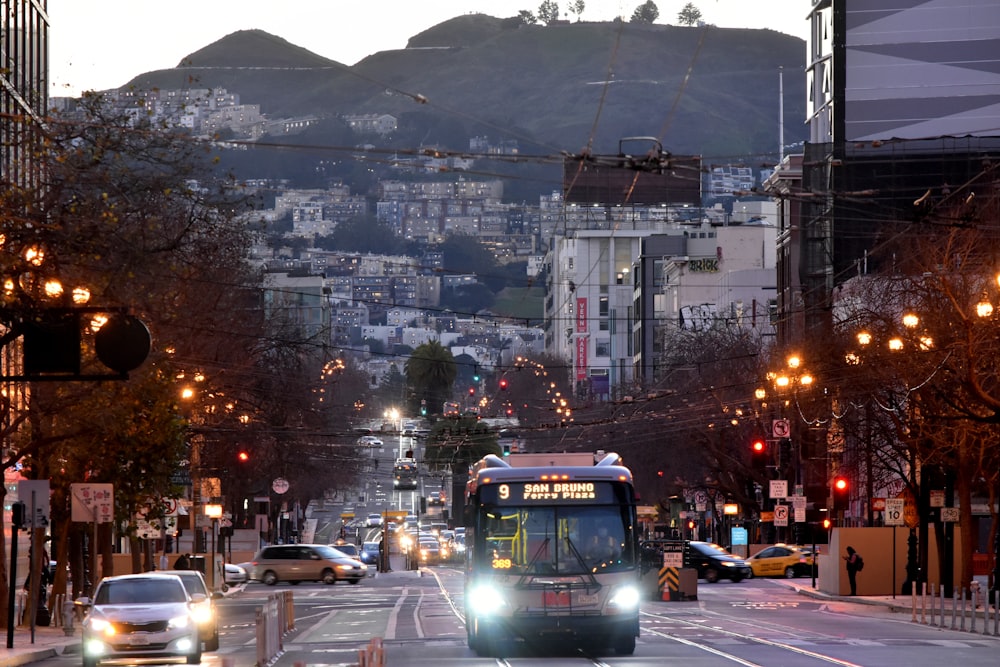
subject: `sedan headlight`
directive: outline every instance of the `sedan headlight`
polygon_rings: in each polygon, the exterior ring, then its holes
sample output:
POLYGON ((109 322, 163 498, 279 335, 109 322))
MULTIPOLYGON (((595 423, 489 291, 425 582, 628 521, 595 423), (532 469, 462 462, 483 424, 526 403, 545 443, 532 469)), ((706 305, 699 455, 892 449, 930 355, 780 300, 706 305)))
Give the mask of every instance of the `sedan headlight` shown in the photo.
POLYGON ((185 615, 184 616, 180 616, 170 619, 168 623, 168 627, 173 628, 180 629, 188 627, 191 620, 191 616, 185 615))
POLYGON ((505 601, 500 591, 491 585, 480 585, 470 590, 468 596, 468 602, 471 609, 479 615, 487 616, 495 613, 506 605, 505 601))
POLYGON ((114 635, 116 631, 112 623, 102 618, 88 618, 86 623, 93 632, 103 634, 109 636, 114 635))
POLYGON ((213 618, 213 610, 211 604, 205 603, 192 605, 191 610, 191 617, 196 624, 203 625, 210 623, 213 618))
POLYGON ((737 566, 737 564, 733 562, 729 561, 721 561, 720 564, 724 567, 733 567, 737 566))

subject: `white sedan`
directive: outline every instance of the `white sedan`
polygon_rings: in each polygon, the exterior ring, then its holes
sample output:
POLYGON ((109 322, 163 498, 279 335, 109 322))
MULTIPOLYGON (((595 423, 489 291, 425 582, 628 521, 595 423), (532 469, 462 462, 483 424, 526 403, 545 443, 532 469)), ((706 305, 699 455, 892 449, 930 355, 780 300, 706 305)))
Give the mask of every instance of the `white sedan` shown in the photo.
POLYGON ((382 440, 375 436, 369 435, 365 435, 358 439, 358 445, 366 447, 375 448, 381 448, 384 444, 382 440))
POLYGON ((225 571, 224 575, 225 579, 225 583, 232 585, 246 583, 248 580, 248 575, 246 570, 241 566, 229 563, 224 564, 225 571))

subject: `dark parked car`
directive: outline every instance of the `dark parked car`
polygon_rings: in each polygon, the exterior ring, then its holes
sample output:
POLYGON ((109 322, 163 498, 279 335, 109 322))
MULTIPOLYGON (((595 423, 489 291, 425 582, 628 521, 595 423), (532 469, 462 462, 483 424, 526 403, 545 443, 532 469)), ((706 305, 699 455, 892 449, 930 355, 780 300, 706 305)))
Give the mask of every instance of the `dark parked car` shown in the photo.
POLYGON ((705 579, 709 583, 714 583, 721 579, 728 579, 736 583, 752 576, 750 566, 746 560, 731 554, 718 545, 709 542, 670 540, 655 540, 642 543, 641 554, 643 571, 662 566, 664 550, 683 550, 683 567, 696 569, 699 578, 705 579))

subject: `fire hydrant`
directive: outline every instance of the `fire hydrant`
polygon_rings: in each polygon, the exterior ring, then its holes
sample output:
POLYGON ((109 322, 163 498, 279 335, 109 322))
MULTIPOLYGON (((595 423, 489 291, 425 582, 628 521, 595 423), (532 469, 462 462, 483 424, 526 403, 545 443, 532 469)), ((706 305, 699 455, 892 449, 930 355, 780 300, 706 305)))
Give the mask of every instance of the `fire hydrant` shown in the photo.
POLYGON ((65 636, 73 636, 75 631, 74 624, 75 610, 76 604, 67 597, 63 604, 63 630, 65 636))

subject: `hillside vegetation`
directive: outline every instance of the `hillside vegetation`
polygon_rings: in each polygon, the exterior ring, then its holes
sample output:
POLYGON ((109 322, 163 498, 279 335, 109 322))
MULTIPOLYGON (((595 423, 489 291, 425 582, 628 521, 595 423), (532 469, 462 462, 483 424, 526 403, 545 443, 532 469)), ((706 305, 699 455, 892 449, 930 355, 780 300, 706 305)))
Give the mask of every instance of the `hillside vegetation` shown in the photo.
POLYGON ((623 136, 659 137, 666 151, 704 155, 707 162, 749 161, 777 151, 779 68, 784 68, 786 142, 804 140, 805 86, 803 40, 774 31, 587 22, 532 27, 480 14, 456 17, 412 37, 405 49, 376 53, 352 66, 329 60, 260 30, 238 31, 183 58, 176 68, 145 73, 127 84, 138 88, 223 87, 275 118, 309 115, 332 117, 347 113, 391 113, 400 119, 402 133, 407 122, 421 125, 421 140, 453 150, 467 150, 468 136, 487 135, 492 140, 515 139, 524 151, 577 153, 589 146, 597 153, 615 153, 623 136))

